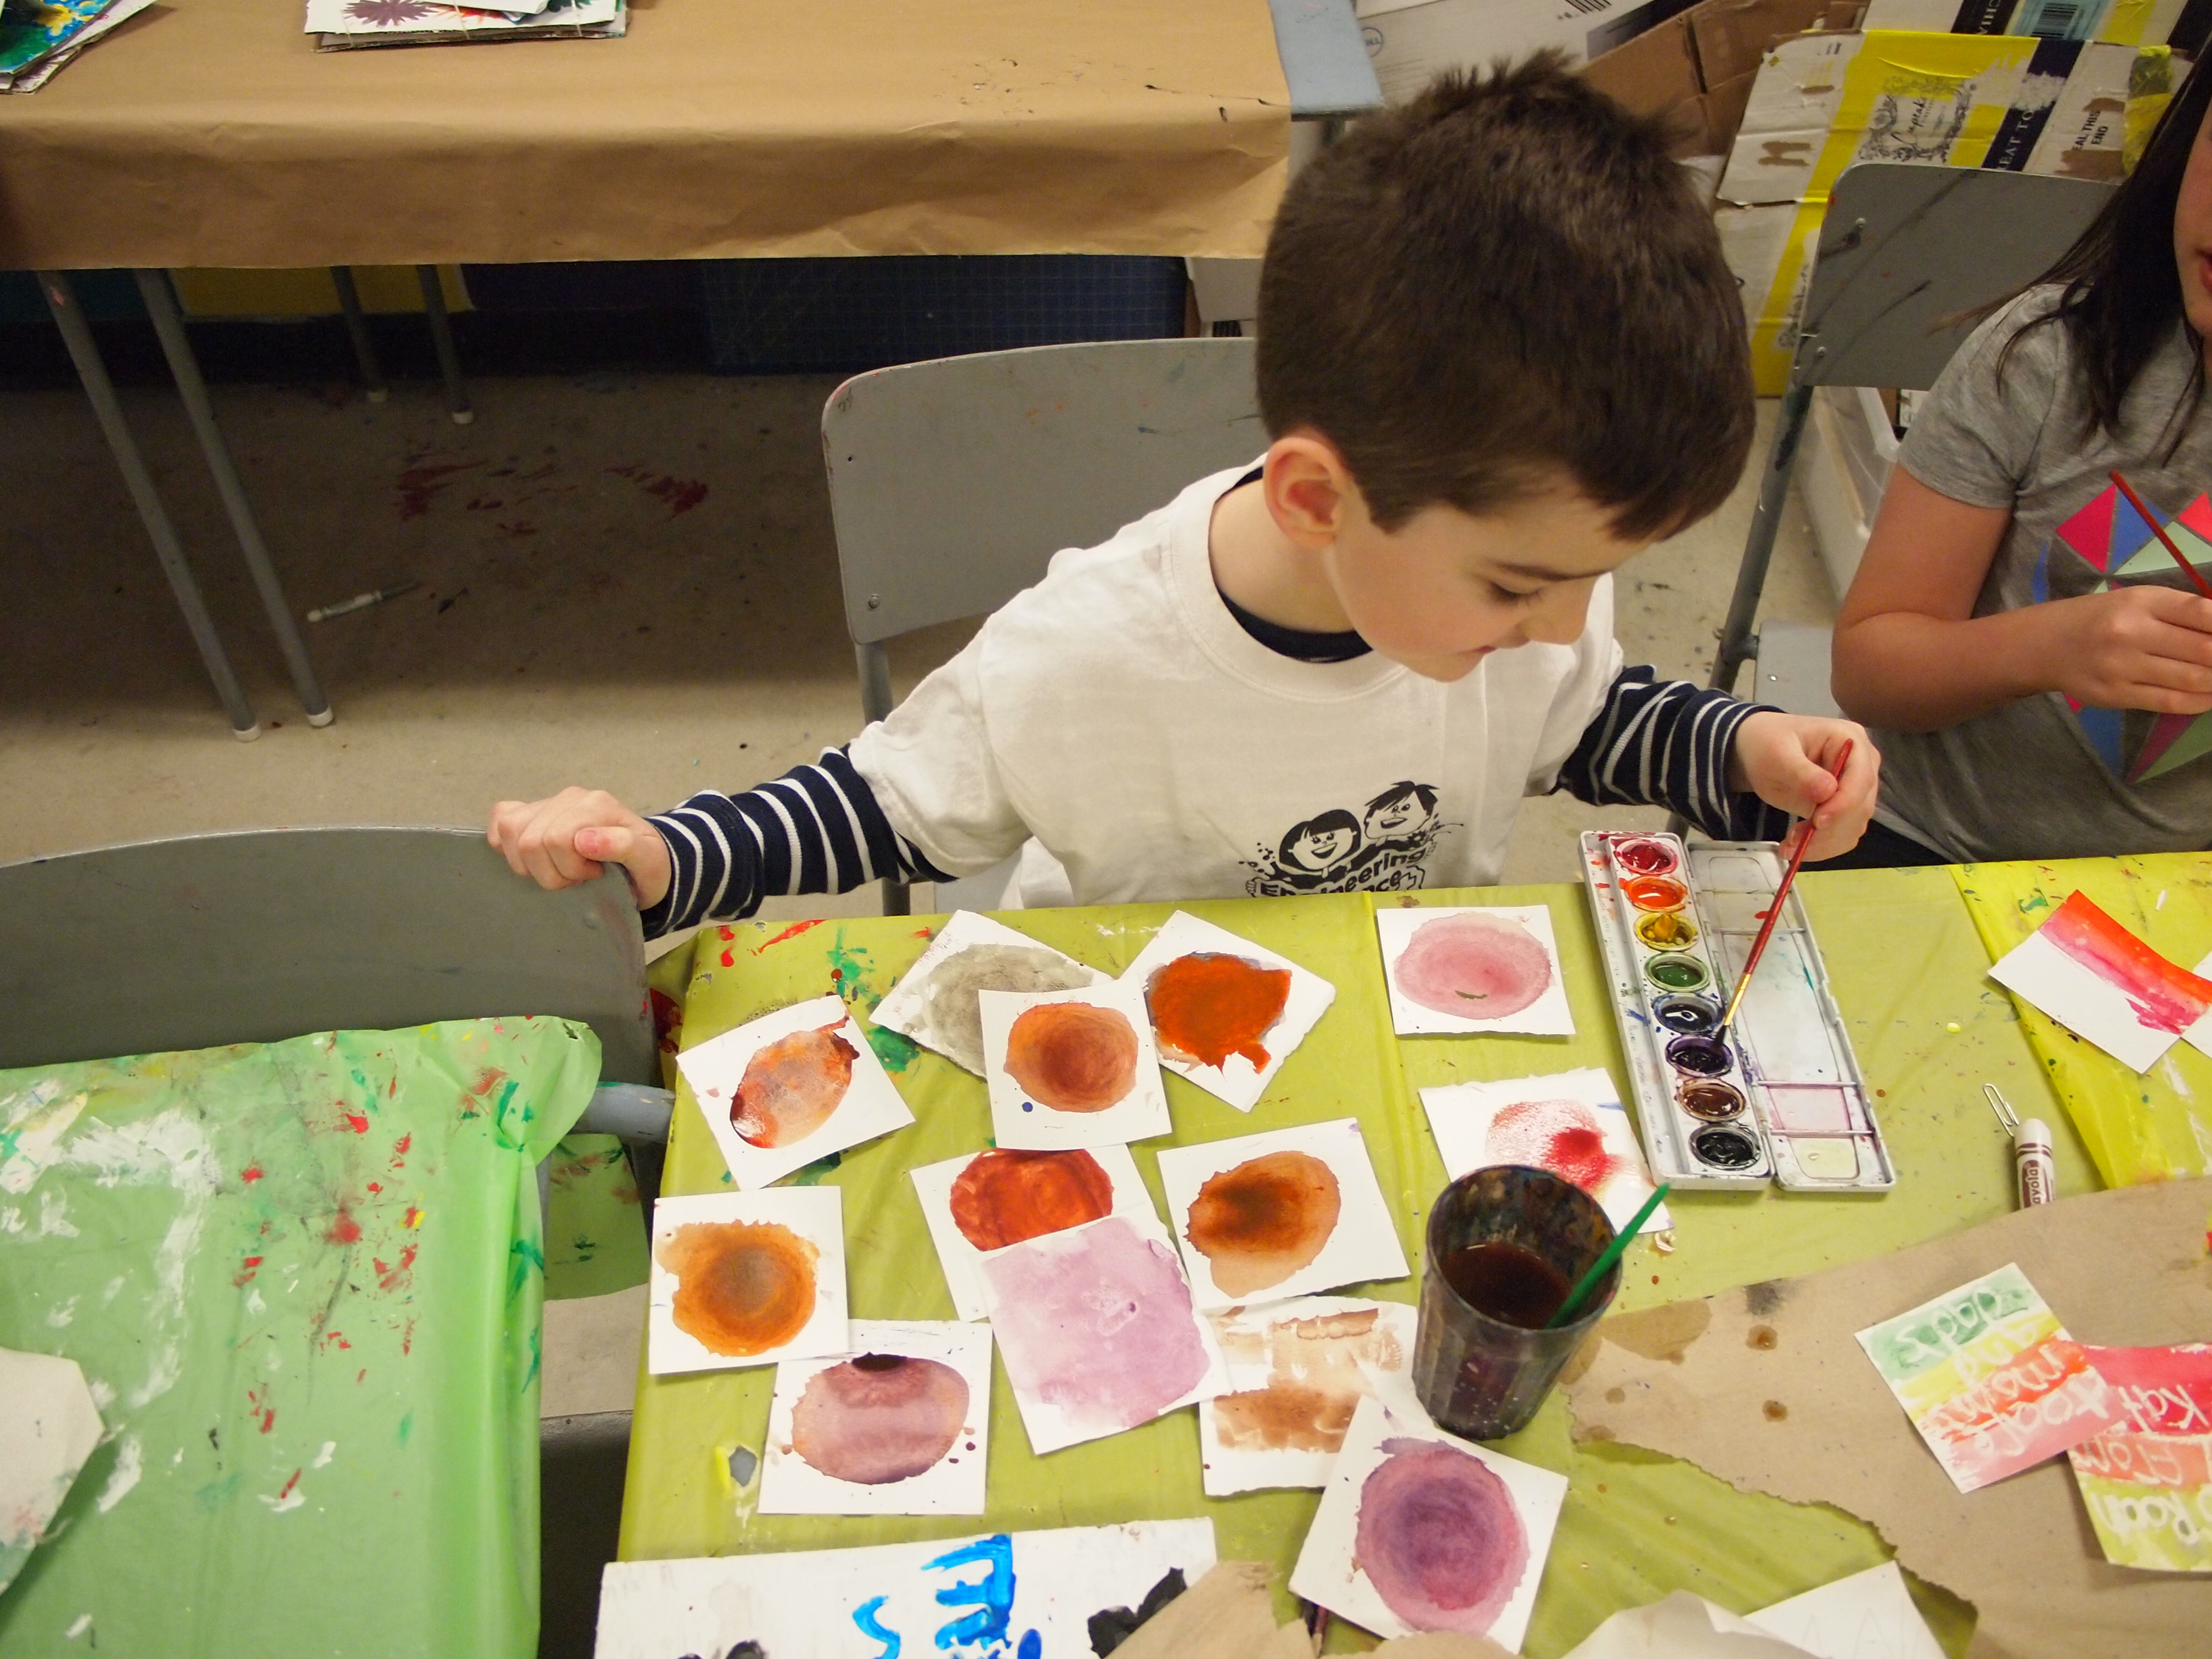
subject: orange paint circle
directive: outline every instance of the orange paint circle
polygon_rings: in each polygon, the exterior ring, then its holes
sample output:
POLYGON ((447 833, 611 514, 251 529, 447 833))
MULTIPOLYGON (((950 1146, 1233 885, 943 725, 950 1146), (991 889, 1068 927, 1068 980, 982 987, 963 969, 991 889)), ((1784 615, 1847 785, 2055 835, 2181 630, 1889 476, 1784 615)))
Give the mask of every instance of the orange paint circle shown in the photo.
POLYGON ((676 1326, 714 1353, 732 1357, 750 1357, 783 1346, 796 1339, 811 1318, 816 1304, 816 1263, 820 1254, 813 1243, 777 1223, 690 1223, 678 1228, 656 1252, 659 1263, 678 1280, 671 1313, 676 1326))
POLYGON ((1119 1011, 1082 1001, 1036 1005, 1021 1012, 1009 1029, 1004 1068, 1034 1103, 1064 1112, 1091 1113, 1109 1109, 1127 1097, 1134 1083, 1139 1049, 1136 1031, 1119 1011))
POLYGON ((1215 1284, 1224 1295, 1241 1296, 1272 1287, 1314 1261, 1332 1236, 1340 1213, 1340 1190, 1335 1176, 1325 1161, 1301 1151, 1287 1150, 1260 1156, 1212 1176, 1201 1186, 1188 1211, 1185 1237, 1207 1259, 1215 1284))
POLYGON ((731 1126, 744 1141, 763 1149, 790 1146, 812 1133, 834 1113, 850 1087, 857 1049, 840 1034, 842 1020, 823 1028, 795 1031, 762 1046, 749 1060, 731 1106, 731 1126))
POLYGON ((964 1238, 980 1251, 994 1249, 1102 1218, 1113 1210, 1113 1186, 1105 1169, 1086 1151, 1020 1151, 1000 1148, 986 1151, 972 1160, 952 1183, 949 1205, 954 1223, 964 1238))
POLYGON ((1177 1059, 1219 1068, 1231 1054, 1241 1055, 1257 1071, 1266 1068, 1271 1055, 1261 1042, 1282 1015, 1292 982, 1289 969, 1268 968, 1243 957, 1220 952, 1195 952, 1175 958, 1152 974, 1146 988, 1148 1013, 1160 1043, 1177 1059))

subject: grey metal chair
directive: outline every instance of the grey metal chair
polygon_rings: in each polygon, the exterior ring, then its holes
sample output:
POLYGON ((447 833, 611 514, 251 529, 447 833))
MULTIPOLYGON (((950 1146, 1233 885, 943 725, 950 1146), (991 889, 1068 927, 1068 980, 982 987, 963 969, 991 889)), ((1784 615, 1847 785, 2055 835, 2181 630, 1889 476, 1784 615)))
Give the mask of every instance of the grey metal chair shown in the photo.
POLYGON ((1826 685, 1826 630, 1776 629, 1772 651, 1764 649, 1754 621, 1814 388, 1824 385, 1923 390, 1931 386, 1972 328, 1965 314, 2032 281, 2063 254, 2109 197, 2108 183, 1992 171, 1897 163, 1862 163, 1840 174, 1822 225, 1794 361, 1710 684, 1730 690, 1744 662, 1757 652, 1761 659, 1760 690, 1826 685))
MULTIPOLYGON (((824 406, 823 436, 848 630, 855 644, 865 717, 881 720, 894 707, 885 641, 922 627, 986 613, 1042 578, 1055 550, 1092 544, 1162 504, 1200 476, 1254 459, 1266 447, 1253 385, 1254 341, 1203 337, 1049 346, 939 360, 877 370, 845 382, 824 406)), ((907 914, 908 887, 884 881, 884 913, 907 914)))

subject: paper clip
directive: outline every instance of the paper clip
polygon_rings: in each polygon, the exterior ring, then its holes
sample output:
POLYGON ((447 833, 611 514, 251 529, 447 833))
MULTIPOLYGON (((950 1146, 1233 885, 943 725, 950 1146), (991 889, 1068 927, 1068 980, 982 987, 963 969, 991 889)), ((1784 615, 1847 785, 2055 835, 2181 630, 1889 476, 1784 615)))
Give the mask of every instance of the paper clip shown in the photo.
POLYGON ((1994 1083, 1984 1083, 1984 1093, 2007 1135, 2016 1133, 2020 1126, 2020 1121, 2014 1110, 1994 1083))

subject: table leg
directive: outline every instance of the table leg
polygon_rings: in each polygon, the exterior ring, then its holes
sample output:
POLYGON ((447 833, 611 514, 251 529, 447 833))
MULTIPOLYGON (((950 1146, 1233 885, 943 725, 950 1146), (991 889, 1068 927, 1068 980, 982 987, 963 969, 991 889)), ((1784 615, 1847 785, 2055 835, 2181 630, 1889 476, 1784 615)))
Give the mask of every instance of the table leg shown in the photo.
POLYGON ((347 266, 333 266, 330 270, 368 400, 379 404, 387 401, 389 392, 377 359, 351 269, 347 266))
POLYGON ((474 414, 466 392, 437 268, 434 265, 420 265, 416 269, 427 317, 446 389, 450 416, 455 424, 465 425, 473 422, 474 414))
POLYGON ((252 740, 258 736, 258 722, 228 658, 175 532, 125 422, 98 349, 66 271, 44 270, 36 273, 50 313, 56 323, 194 641, 239 740, 252 740))
POLYGON ((209 397, 165 271, 139 269, 134 274, 204 455, 280 647, 310 726, 326 726, 335 716, 318 681, 305 641, 300 634, 227 446, 219 431, 209 397))

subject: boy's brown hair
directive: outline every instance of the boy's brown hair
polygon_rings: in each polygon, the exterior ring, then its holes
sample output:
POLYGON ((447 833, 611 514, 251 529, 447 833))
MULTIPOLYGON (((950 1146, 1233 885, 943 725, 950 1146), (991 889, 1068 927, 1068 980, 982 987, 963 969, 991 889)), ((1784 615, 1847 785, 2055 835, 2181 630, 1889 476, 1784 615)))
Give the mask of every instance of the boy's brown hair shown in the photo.
POLYGON ((1632 116, 1546 53, 1518 66, 1443 75, 1411 104, 1365 117, 1293 178, 1274 224, 1261 273, 1257 368, 1260 408, 1271 435, 1310 428, 1336 446, 1378 526, 1392 531, 1431 504, 1480 514, 1540 490, 1563 472, 1632 539, 1671 533, 1718 507, 1740 477, 1753 438, 1753 397, 1741 304, 1712 222, 1656 123, 1632 116))

